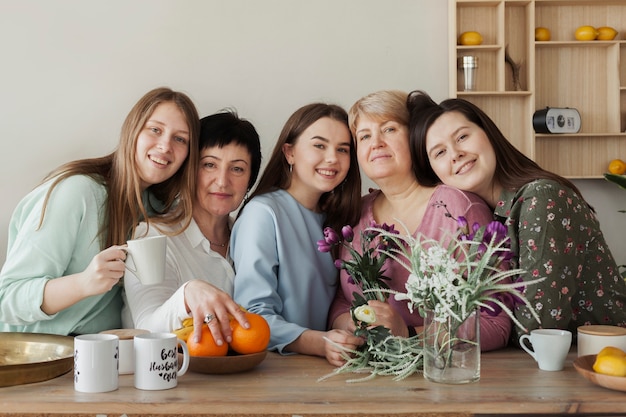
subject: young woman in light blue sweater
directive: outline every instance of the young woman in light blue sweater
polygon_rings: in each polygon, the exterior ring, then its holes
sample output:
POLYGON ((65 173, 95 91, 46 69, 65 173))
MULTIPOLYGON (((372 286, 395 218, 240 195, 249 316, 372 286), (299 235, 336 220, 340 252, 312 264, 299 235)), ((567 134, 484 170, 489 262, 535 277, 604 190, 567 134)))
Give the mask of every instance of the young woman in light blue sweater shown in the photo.
POLYGON ((347 125, 347 113, 339 106, 316 103, 301 107, 289 118, 280 135, 270 160, 251 199, 242 210, 231 235, 231 255, 235 264, 234 300, 252 312, 260 314, 268 321, 272 332, 269 349, 284 353, 300 353, 326 357, 331 364, 342 365, 341 350, 326 339, 347 347, 355 347, 362 340, 342 330, 327 330, 327 314, 338 284, 338 272, 330 254, 317 251, 317 241, 323 238, 323 230, 326 225, 337 229, 346 224, 353 224, 358 220, 360 199, 360 179, 352 138, 347 125))

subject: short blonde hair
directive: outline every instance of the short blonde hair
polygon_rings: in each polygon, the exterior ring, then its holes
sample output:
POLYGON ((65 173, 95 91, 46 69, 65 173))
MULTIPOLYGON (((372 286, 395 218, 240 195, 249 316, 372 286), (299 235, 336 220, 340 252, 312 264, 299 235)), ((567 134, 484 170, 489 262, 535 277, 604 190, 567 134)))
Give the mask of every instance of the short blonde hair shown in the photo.
POLYGON ((363 97, 353 104, 348 113, 348 120, 349 128, 356 139, 356 126, 360 117, 364 116, 380 122, 392 120, 406 126, 409 124, 409 112, 407 108, 407 101, 408 93, 398 90, 382 90, 370 94, 363 97))

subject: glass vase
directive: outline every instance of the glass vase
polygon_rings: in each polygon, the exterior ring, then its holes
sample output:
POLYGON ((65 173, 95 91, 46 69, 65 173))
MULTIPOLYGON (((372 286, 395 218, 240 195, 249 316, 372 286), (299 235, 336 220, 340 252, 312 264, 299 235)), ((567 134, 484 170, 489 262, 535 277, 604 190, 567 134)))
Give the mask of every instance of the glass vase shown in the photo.
POLYGON ((426 315, 424 319, 424 345, 423 349, 424 371, 424 377, 429 381, 448 384, 461 384, 474 382, 480 379, 479 315, 475 310, 465 320, 460 321, 450 316, 436 318, 434 310, 426 310, 426 315))

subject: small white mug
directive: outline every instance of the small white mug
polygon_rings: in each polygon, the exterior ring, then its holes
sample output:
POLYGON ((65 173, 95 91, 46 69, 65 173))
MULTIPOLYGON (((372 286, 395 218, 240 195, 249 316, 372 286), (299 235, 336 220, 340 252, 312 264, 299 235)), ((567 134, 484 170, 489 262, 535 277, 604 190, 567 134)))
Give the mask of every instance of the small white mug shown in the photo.
POLYGON ((106 334, 87 334, 74 337, 74 386, 76 391, 91 393, 108 392, 118 389, 118 343, 119 339, 116 335, 106 334))
POLYGON ((140 334, 145 334, 150 332, 148 330, 136 329, 113 329, 101 332, 101 334, 112 334, 118 336, 119 340, 119 374, 133 374, 135 369, 134 347, 134 336, 140 334))
POLYGON ((143 285, 148 285, 161 283, 164 279, 165 275, 166 235, 160 235, 136 239, 127 241, 127 246, 126 250, 127 254, 126 265, 126 269, 132 272, 139 280, 143 285))
POLYGON ((186 373, 189 364, 190 358, 186 343, 180 339, 173 333, 148 333, 134 336, 135 368, 134 384, 137 389, 148 390, 161 390, 170 389, 176 387, 178 378, 186 373), (180 368, 178 362, 178 345, 182 346, 183 354, 183 362, 180 368))
POLYGON ((519 341, 522 348, 533 357, 538 364, 539 369, 547 371, 559 371, 563 369, 564 363, 571 345, 572 335, 570 331, 557 329, 535 329, 530 332, 530 335, 526 334, 520 336, 519 341), (525 340, 529 340, 532 346, 532 350, 525 344, 525 340))

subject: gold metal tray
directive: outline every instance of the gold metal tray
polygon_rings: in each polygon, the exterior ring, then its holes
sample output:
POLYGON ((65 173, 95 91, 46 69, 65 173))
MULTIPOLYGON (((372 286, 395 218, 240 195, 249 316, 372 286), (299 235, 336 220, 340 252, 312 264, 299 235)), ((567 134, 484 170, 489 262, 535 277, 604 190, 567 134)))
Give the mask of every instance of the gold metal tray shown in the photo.
POLYGON ((73 369, 73 338, 68 336, 50 335, 52 334, 0 332, 0 387, 38 382, 48 380, 64 374, 73 369))

